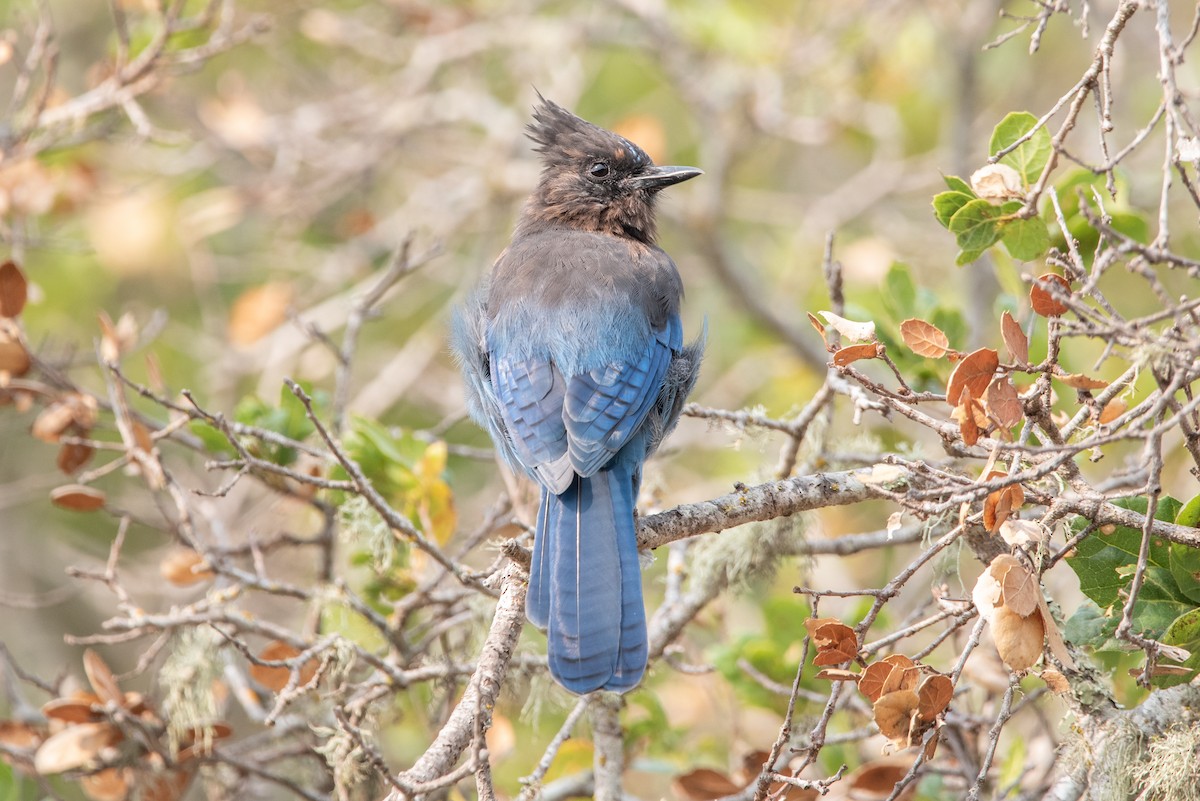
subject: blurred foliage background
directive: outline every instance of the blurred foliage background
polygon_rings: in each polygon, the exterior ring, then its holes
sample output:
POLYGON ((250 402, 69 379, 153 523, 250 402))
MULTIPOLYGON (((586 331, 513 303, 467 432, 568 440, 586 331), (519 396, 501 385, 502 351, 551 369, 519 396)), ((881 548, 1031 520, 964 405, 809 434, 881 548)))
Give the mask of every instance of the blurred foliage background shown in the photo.
MULTIPOLYGON (((233 30, 255 29, 221 52, 203 53, 209 29, 179 33, 167 50, 202 49, 121 108, 68 118, 28 159, 8 147, 0 168, 0 224, 7 249, 36 286, 24 323, 40 356, 100 392, 103 385, 93 357, 99 310, 137 322, 137 345, 125 368, 138 383, 161 379, 169 394, 188 388, 206 409, 233 415, 256 398, 274 408, 285 375, 329 391, 338 361, 312 331, 338 332, 351 304, 402 241, 433 257, 384 301, 382 315, 364 328, 351 384, 350 413, 379 422, 416 461, 436 437, 450 442, 446 472, 461 532, 476 527, 501 486, 486 437, 465 419, 461 385, 445 344, 449 307, 489 269, 539 171, 523 131, 536 91, 640 143, 657 162, 698 165, 708 174, 663 196, 661 242, 685 275, 687 330, 709 326, 708 356, 694 401, 712 407, 794 414, 822 382, 826 354, 804 313, 830 307, 821 267, 828 235, 844 271, 848 318, 876 320, 885 338, 908 315, 937 315, 960 349, 998 341, 998 312, 1022 304, 1021 272, 1040 270, 995 253, 964 269, 953 266, 957 248, 929 208, 945 174, 968 175, 984 163, 991 128, 1010 110, 1046 111, 1086 68, 1108 8, 1088 11, 1092 39, 1084 39, 1078 17, 1052 18, 1036 54, 1028 53, 1029 31, 985 50, 1037 9, 1033 3, 876 1, 672 0, 465 2, 240 0, 220 6, 233 30)), ((629 702, 647 788, 665 788, 673 774, 695 764, 729 770, 743 752, 770 744, 786 700, 747 680, 739 659, 778 682, 791 682, 806 609, 789 588, 814 581, 821 587, 883 586, 904 558, 838 558, 786 563, 708 609, 690 633, 681 659, 716 664, 718 672, 697 676, 660 671, 629 702)), ((64 587, 63 564, 99 564, 108 552, 112 521, 51 508, 45 494, 60 482, 53 449, 25 437, 34 413, 6 409, 0 419, 0 637, 25 669, 47 676, 78 660, 62 635, 95 631, 109 603, 95 587, 64 587)), ((649 474, 643 512, 707 498, 772 476, 780 443, 768 435, 686 418, 649 474)), ((13 93, 18 63, 42 12, 52 18, 59 58, 48 105, 67 104, 102 83, 120 45, 111 8, 99 0, 0 1, 7 61, 0 69, 0 97, 13 93)), ((1127 141, 1149 120, 1160 98, 1151 16, 1144 15, 1119 40, 1113 70, 1115 141, 1127 141)), ((542 683, 528 698, 512 693, 497 728, 497 781, 512 788, 562 720, 564 698, 542 683)), ((846 465, 868 461, 882 449, 938 453, 936 441, 870 415, 857 427, 845 416, 827 424, 818 441, 846 465)), ((231 539, 316 526, 309 509, 239 488, 218 511, 231 539)), ((133 579, 164 608, 194 593, 156 580, 164 538, 137 524, 130 532, 133 579)), ((1144 148, 1125 161, 1126 192, 1114 202, 1136 214, 1156 208, 1162 153, 1144 148)), ((383 742, 401 764, 424 750, 424 697, 407 698, 383 742)), ((870 503, 805 519, 810 538, 882 529, 887 511, 870 503)), ((152 2, 120 0, 134 54, 159 34, 152 2)), ((962 596, 979 568, 960 578, 957 551, 927 578, 962 596)), ((223 482, 197 457, 179 467, 184 485, 212 490, 223 482)), ((1175 249, 1195 254, 1198 235, 1192 211, 1176 210, 1175 249)), ((1081 159, 1098 162, 1094 119, 1086 115, 1072 141, 1081 159)), ((1190 481, 1181 460, 1170 464, 1168 491, 1190 498, 1190 481)), ((1130 315, 1155 307, 1128 275, 1125 297, 1130 315)), ((646 577, 649 605, 662 591, 665 558, 646 577)), ((857 762, 851 748, 824 751, 823 768, 857 762)), ((152 497, 123 498, 135 515, 154 516, 152 497)), ((21 124, 21 108, 12 108, 0 144, 21 124)), ((1083 372, 1101 351, 1067 356, 1083 372)), ((857 601, 822 611, 854 618, 857 601)), ((554 771, 570 773, 571 743, 554 771)), ((293 564, 285 572, 311 576, 312 564, 293 564)))

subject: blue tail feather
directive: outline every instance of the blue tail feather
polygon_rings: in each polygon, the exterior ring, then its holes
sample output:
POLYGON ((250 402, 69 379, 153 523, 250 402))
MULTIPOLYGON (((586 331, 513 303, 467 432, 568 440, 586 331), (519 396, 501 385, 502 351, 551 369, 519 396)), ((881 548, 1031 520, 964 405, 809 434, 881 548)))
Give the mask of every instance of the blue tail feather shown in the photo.
POLYGON ((532 623, 548 625, 548 655, 552 676, 569 690, 581 694, 600 689, 627 691, 639 683, 647 662, 647 635, 634 523, 634 478, 629 467, 617 466, 588 478, 577 477, 566 491, 556 496, 545 492, 536 535, 526 611, 532 623))

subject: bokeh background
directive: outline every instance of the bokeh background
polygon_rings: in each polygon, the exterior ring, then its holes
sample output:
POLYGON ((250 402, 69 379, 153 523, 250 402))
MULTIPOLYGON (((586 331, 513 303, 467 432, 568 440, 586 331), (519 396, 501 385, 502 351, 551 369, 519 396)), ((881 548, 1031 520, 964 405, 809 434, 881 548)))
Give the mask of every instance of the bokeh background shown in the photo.
MULTIPOLYGON (((337 360, 311 331, 339 332, 351 305, 402 241, 432 258, 393 292, 363 332, 352 383, 351 412, 452 444, 448 468, 461 529, 475 526, 502 486, 485 436, 465 419, 461 384, 445 343, 450 307, 489 270, 539 172, 524 131, 537 92, 641 144, 657 162, 700 166, 706 174, 663 195, 661 241, 685 275, 685 327, 708 327, 708 354, 694 400, 705 407, 754 410, 780 419, 798 411, 821 383, 827 354, 804 315, 831 307, 821 267, 829 236, 845 279, 846 315, 893 331, 904 315, 890 303, 898 274, 908 275, 926 315, 939 311, 959 349, 998 342, 998 311, 1022 304, 1021 273, 1042 271, 997 255, 965 268, 954 267, 957 247, 929 209, 944 174, 968 175, 985 162, 990 129, 1011 110, 1045 113, 1087 67, 1110 3, 1095 3, 1086 17, 1055 17, 1030 55, 1030 28, 989 49, 1037 9, 1033 3, 749 0, 624 0, 608 3, 241 0, 220 6, 219 24, 262 29, 222 52, 171 68, 135 103, 61 128, 34 159, 0 161, 3 238, 36 287, 24 323, 40 355, 87 386, 103 386, 94 359, 98 311, 136 319, 138 344, 125 369, 141 383, 157 368, 170 392, 189 388, 207 409, 229 413, 251 395, 276 403, 285 375, 328 388, 337 360)), ((27 439, 33 412, 0 411, 0 637, 26 668, 48 676, 78 661, 64 634, 92 632, 109 613, 112 601, 101 591, 67 584, 62 566, 102 564, 113 523, 51 508, 46 493, 61 482, 53 449, 27 439)), ((728 679, 732 669, 699 676, 661 673, 630 701, 652 734, 642 752, 647 788, 665 787, 674 773, 697 763, 728 769, 741 752, 769 744, 777 732, 783 700, 728 679)), ((789 682, 806 607, 789 592, 793 585, 882 586, 904 559, 840 559, 786 563, 718 603, 700 620, 681 658, 728 667, 747 657, 778 681, 789 682)), ((782 441, 767 434, 686 418, 650 472, 643 512, 707 498, 772 477, 782 441)), ((59 52, 50 105, 68 103, 102 81, 116 47, 112 10, 102 1, 46 0, 59 52)), ((1151 14, 1137 16, 1118 43, 1114 65, 1114 141, 1126 142, 1149 120, 1160 98, 1151 14)), ((870 414, 857 426, 844 414, 821 424, 822 466, 868 462, 883 449, 939 455, 936 441, 870 414)), ((562 699, 543 686, 528 704, 514 695, 501 717, 509 735, 496 777, 511 784, 559 724, 562 699)), ((261 495, 234 493, 219 512, 233 536, 312 526, 295 507, 261 495)), ((1115 208, 1155 213, 1163 151, 1155 146, 1132 154, 1115 208)), ((0 68, 0 97, 9 93, 40 6, 29 2, 2 2, 8 62, 0 68)), ((130 569, 160 605, 183 602, 190 591, 155 584, 162 537, 134 526, 130 569)), ((814 538, 881 529, 888 510, 868 504, 795 521, 814 538)), ((157 34, 152 2, 121 0, 134 47, 157 34)), ((954 554, 926 577, 963 595, 978 570, 954 554)), ((400 719, 384 740, 399 763, 421 751, 424 730, 400 719)), ((1085 114, 1070 146, 1079 159, 1099 161, 1095 115, 1085 114)), ((224 478, 204 471, 202 458, 179 459, 184 484, 213 490, 224 478)), ((1176 210, 1176 249, 1195 253, 1194 215, 1176 210)), ((1155 303, 1132 281, 1127 314, 1145 313, 1155 303)), ((1176 465, 1168 490, 1187 498, 1191 479, 1176 465)), ((663 581, 662 557, 646 579, 651 604, 663 581)), ((183 45, 203 45, 211 30, 184 33, 183 45)), ((1068 355, 1085 372, 1100 351, 1068 355)), ((150 516, 152 500, 133 497, 129 508, 150 516)), ((1192 10, 1173 9, 1184 28, 1192 10)))

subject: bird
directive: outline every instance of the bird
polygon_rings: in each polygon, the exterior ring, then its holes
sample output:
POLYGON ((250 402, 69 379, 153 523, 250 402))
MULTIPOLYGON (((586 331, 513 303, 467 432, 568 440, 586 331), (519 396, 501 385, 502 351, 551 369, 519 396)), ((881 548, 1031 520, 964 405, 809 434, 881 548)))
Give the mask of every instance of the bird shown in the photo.
POLYGON ((523 208, 511 239, 489 273, 455 310, 450 341, 463 373, 469 414, 488 432, 505 463, 538 483, 540 494, 525 609, 528 620, 547 634, 548 668, 557 683, 579 696, 598 690, 625 693, 640 684, 649 658, 637 539, 635 509, 644 463, 675 425, 698 376, 706 339, 706 325, 695 340, 685 345, 680 310, 684 286, 674 261, 656 243, 656 200, 663 189, 701 175, 703 170, 685 166, 659 166, 635 143, 583 119, 539 94, 527 132, 543 162, 540 180, 523 208))

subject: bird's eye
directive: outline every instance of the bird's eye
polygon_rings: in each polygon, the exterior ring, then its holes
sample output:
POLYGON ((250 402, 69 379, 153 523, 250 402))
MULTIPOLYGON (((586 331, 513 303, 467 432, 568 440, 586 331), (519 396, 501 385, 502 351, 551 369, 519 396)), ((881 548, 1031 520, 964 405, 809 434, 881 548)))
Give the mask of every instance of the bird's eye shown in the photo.
POLYGON ((600 161, 592 164, 588 170, 588 175, 593 179, 602 179, 608 176, 610 169, 609 165, 607 163, 600 161))

